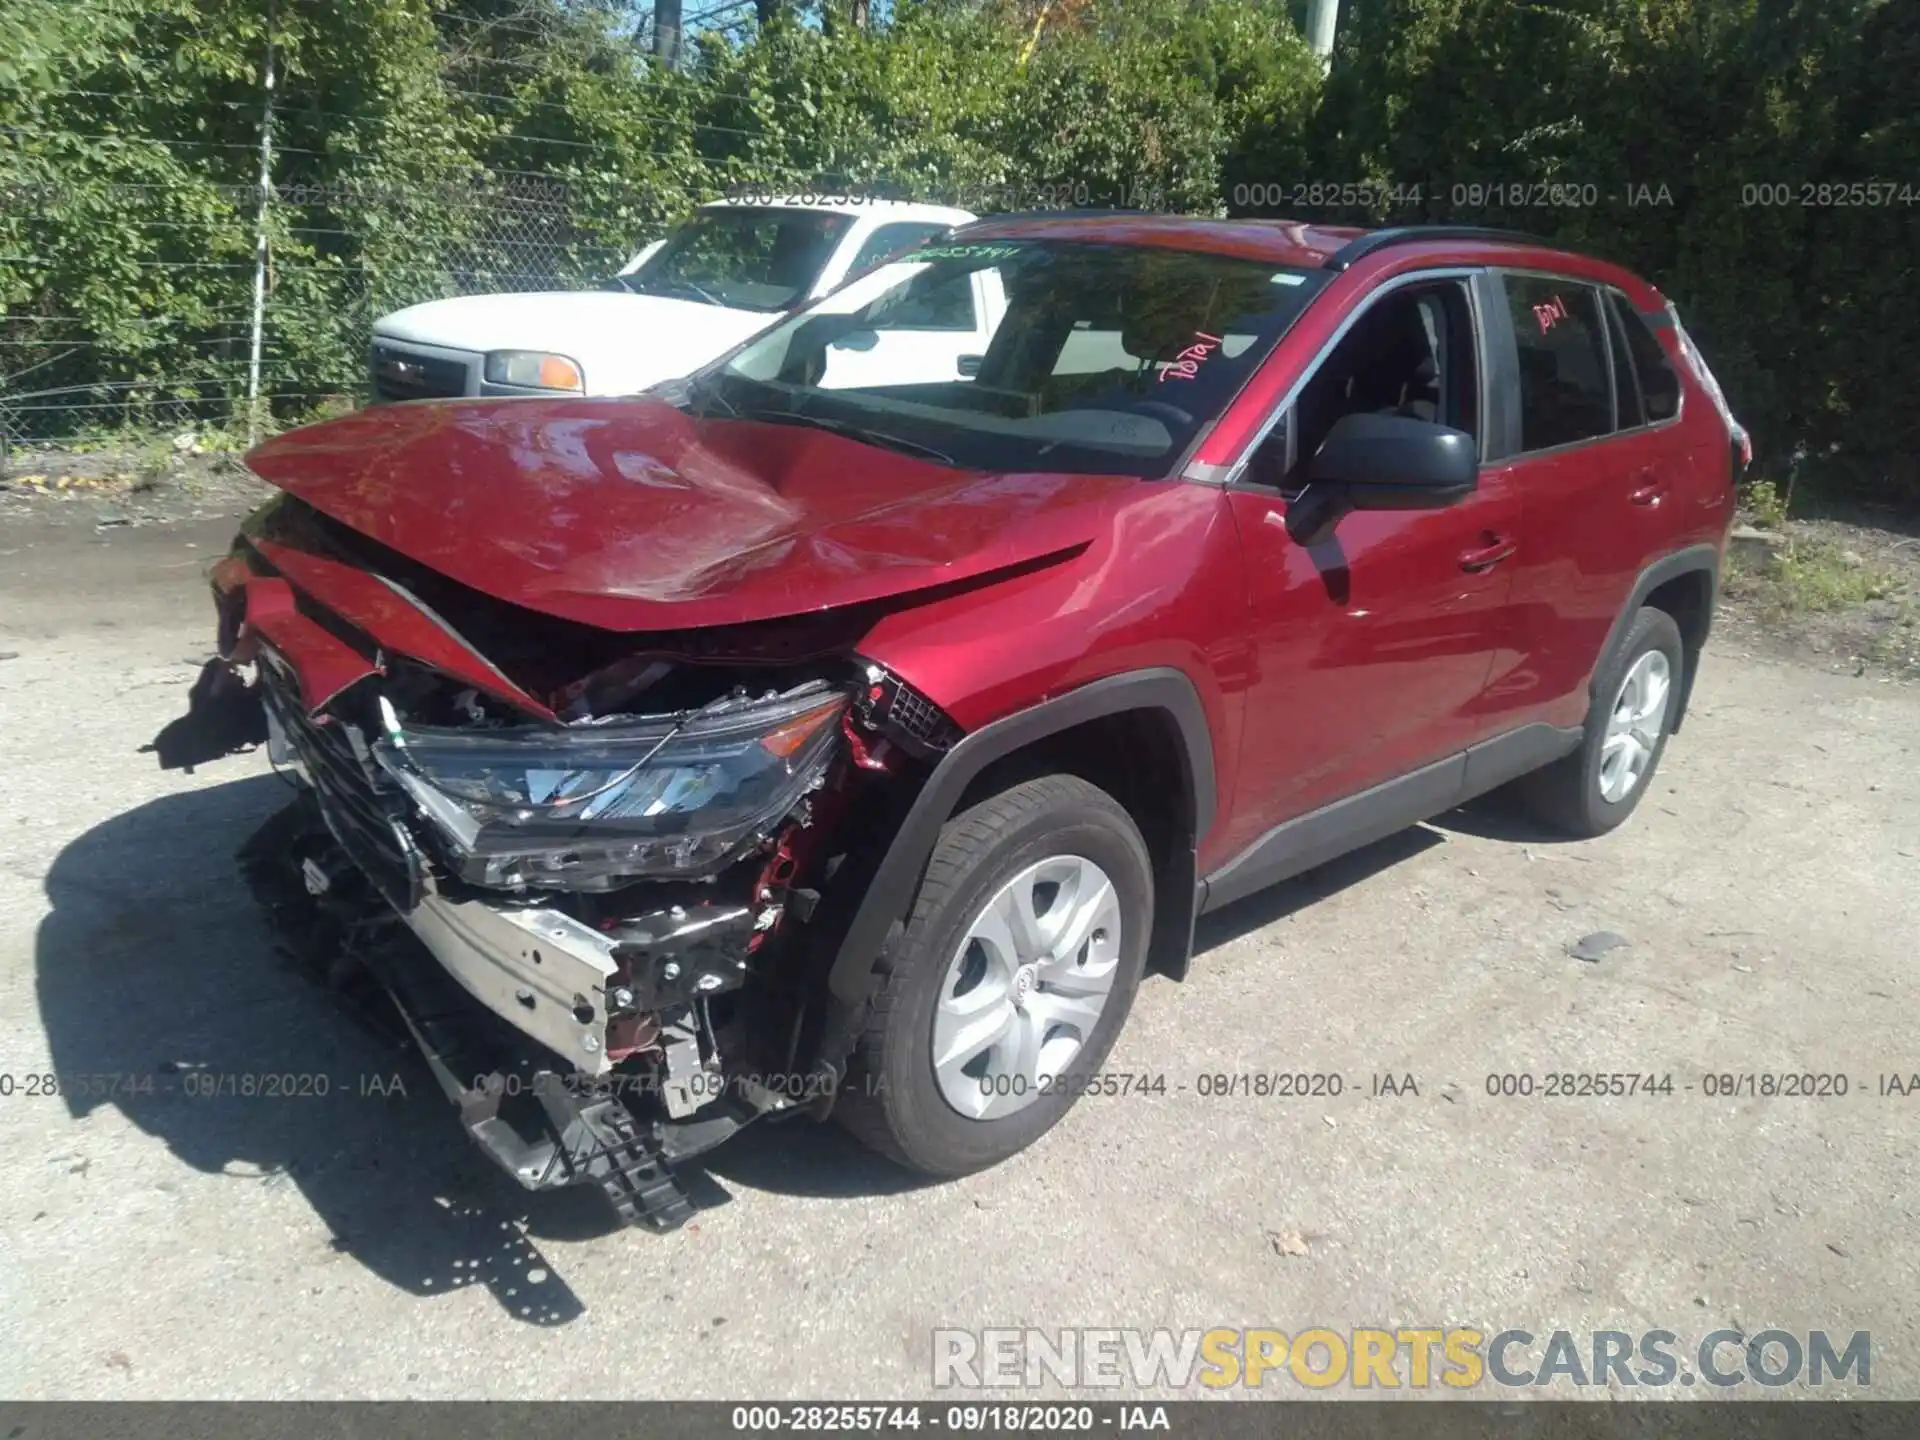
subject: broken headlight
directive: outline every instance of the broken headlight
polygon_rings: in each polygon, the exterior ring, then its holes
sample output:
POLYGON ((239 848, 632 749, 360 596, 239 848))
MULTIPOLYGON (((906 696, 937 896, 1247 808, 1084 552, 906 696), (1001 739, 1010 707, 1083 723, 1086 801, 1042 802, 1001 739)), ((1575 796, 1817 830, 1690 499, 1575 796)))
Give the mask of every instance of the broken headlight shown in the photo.
POLYGON ((372 748, 378 763, 401 785, 443 836, 464 879, 483 886, 605 889, 629 876, 690 875, 728 860, 792 808, 825 769, 847 701, 845 694, 817 684, 761 700, 730 697, 679 716, 584 723, 561 730, 520 726, 471 730, 407 725, 382 698, 383 735, 372 748))

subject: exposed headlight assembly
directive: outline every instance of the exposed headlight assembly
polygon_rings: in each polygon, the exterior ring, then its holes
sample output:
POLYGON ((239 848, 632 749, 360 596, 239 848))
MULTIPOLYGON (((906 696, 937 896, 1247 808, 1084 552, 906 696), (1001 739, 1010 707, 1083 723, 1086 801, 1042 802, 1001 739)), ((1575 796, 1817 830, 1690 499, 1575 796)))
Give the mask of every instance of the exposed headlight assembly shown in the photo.
POLYGON ((550 353, 506 350, 490 352, 484 357, 484 377, 488 383, 562 391, 583 392, 584 388, 583 372, 577 362, 566 356, 550 353))
POLYGON ((605 889, 632 877, 688 875, 714 868, 760 835, 798 802, 826 767, 848 699, 845 693, 817 683, 765 699, 727 698, 686 714, 639 721, 584 722, 561 732, 534 726, 471 730, 406 725, 382 697, 383 734, 372 747, 376 760, 404 788, 445 838, 464 879, 487 886, 605 889))

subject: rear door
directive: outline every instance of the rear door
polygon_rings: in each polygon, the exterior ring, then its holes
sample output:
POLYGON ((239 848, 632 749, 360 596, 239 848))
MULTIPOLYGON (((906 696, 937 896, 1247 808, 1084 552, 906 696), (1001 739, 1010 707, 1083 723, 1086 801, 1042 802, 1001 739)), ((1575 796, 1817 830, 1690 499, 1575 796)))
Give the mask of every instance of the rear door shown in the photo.
POLYGON ((1586 681, 1634 582, 1644 566, 1673 547, 1673 511, 1686 487, 1684 449, 1671 443, 1680 408, 1679 379, 1650 333, 1642 346, 1628 324, 1644 329, 1624 297, 1605 287, 1566 275, 1506 270, 1496 278, 1503 302, 1493 336, 1494 364, 1517 403, 1498 442, 1505 453, 1499 470, 1523 507, 1512 597, 1518 645, 1497 656, 1485 704, 1507 726, 1538 720, 1560 725, 1578 724, 1586 714, 1586 681))

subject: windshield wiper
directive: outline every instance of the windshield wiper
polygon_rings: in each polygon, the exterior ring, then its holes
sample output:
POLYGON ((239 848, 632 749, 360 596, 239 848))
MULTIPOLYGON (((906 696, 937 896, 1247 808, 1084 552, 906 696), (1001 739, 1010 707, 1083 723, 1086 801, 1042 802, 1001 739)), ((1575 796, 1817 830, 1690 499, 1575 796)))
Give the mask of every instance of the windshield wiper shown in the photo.
POLYGON ((666 384, 677 385, 689 411, 699 418, 707 418, 717 406, 729 418, 738 416, 739 411, 721 392, 717 381, 710 377, 689 376, 666 384))
POLYGON ((661 282, 668 288, 690 292, 701 301, 717 307, 726 308, 726 303, 699 285, 687 279, 675 278, 661 282))
POLYGON ((955 459, 939 449, 902 436, 819 415, 784 410, 757 409, 744 411, 734 410, 732 414, 738 418, 774 423, 798 424, 820 429, 862 442, 922 456, 952 468, 960 468, 955 459))

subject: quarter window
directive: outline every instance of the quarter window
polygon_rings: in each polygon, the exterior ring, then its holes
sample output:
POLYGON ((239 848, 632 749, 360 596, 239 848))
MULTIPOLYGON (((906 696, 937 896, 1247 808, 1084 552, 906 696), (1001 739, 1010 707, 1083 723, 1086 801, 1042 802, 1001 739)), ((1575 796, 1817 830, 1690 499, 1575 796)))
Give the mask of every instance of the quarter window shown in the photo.
MULTIPOLYGON (((1654 423, 1673 418, 1679 413, 1681 387, 1677 373, 1658 340, 1622 295, 1614 293, 1608 297, 1617 336, 1623 340, 1642 402, 1645 422, 1654 423)), ((1622 375, 1622 390, 1627 390, 1627 379, 1622 375)))
POLYGON ((1509 275, 1504 280, 1519 366, 1522 450, 1534 451, 1605 436, 1614 430, 1613 397, 1606 340, 1597 291, 1583 283, 1546 277, 1509 275))

